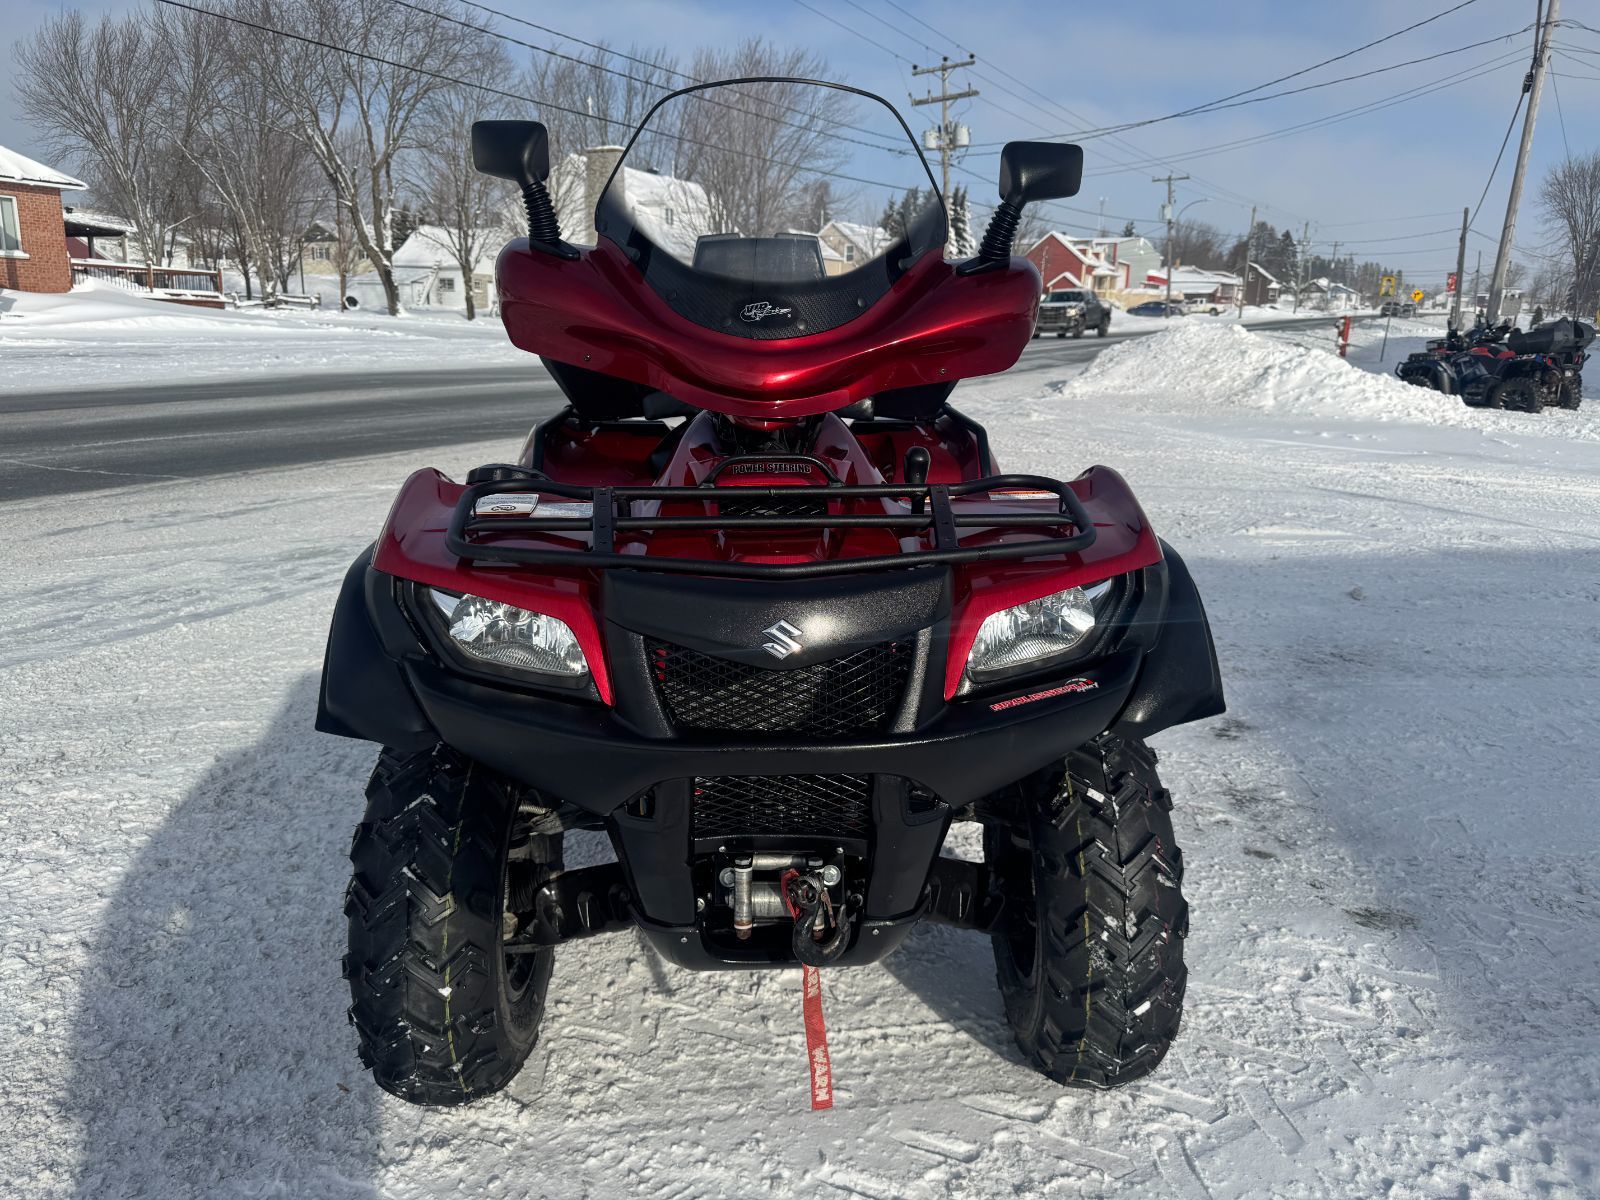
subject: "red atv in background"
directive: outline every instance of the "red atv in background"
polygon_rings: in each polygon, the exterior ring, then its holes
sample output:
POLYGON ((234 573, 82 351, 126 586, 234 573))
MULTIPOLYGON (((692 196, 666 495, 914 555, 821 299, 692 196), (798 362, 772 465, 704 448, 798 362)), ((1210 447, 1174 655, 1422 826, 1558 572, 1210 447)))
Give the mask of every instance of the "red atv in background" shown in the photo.
POLYGON ((1161 1061, 1178 1029, 1185 986, 1183 866, 1149 736, 1224 711, 1218 669, 1201 600, 1181 559, 1158 539, 1121 476, 1099 465, 1069 480, 1001 472, 982 427, 948 403, 957 382, 1013 366, 1032 335, 1041 279, 1011 248, 1023 205, 1077 193, 1083 156, 1075 145, 1012 142, 1002 154, 998 206, 976 258, 945 260, 946 211, 900 114, 869 93, 813 81, 754 79, 683 89, 652 108, 597 199, 592 248, 567 243, 550 197, 547 131, 536 122, 479 122, 472 134, 477 167, 522 186, 531 231, 505 247, 496 266, 504 324, 514 344, 539 355, 570 403, 534 429, 514 462, 476 468, 462 484, 426 469, 408 478, 377 541, 350 569, 332 622, 316 727, 383 745, 354 842, 346 969, 362 1057, 382 1087, 413 1102, 453 1105, 504 1087, 535 1045, 557 946, 634 926, 671 963, 697 970, 864 964, 889 955, 922 920, 960 926, 991 937, 1006 1014, 1027 1060, 1062 1084, 1104 1088, 1144 1076, 1161 1061), (826 233, 793 232, 812 178, 796 174, 793 203, 744 204, 730 162, 781 154, 782 137, 819 119, 795 97, 808 88, 846 94, 854 108, 841 179, 895 172, 925 200, 874 256, 839 254, 826 233), (566 871, 561 840, 568 830, 605 831, 617 861, 566 871), (770 124, 773 146, 717 142, 720 116, 735 109, 770 124), (940 856, 953 821, 982 826, 983 863, 940 856))

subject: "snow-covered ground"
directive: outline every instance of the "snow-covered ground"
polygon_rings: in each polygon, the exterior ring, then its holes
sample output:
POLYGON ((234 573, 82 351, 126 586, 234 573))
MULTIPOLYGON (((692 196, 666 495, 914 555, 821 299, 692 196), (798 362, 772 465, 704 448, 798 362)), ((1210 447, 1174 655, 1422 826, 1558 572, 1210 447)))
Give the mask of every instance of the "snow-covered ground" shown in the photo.
POLYGON ((530 358, 509 345, 497 316, 468 323, 463 314, 438 311, 413 312, 400 319, 368 312, 201 309, 152 300, 105 283, 89 282, 64 295, 42 295, 0 289, 0 394, 55 389, 113 386, 156 380, 178 382, 268 371, 289 374, 504 363, 526 364, 530 358))
MULTIPOLYGON (((1575 1198, 1600 1196, 1600 969, 1595 746, 1600 733, 1600 454, 1593 413, 1474 413, 1360 369, 1377 348, 1363 331, 1351 366, 1295 341, 1222 328, 1133 341, 1078 371, 1032 358, 1018 375, 961 389, 1009 469, 1069 473, 1096 461, 1123 469, 1159 530, 1185 554, 1206 596, 1230 697, 1228 716, 1158 737, 1193 901, 1189 1006, 1177 1048, 1154 1079, 1109 1095, 1064 1092, 1024 1068, 1006 1033, 986 944, 975 936, 929 927, 881 966, 824 974, 838 1092, 832 1113, 809 1113, 796 973, 694 975, 664 965, 631 934, 561 950, 544 1037, 525 1071, 505 1093, 463 1110, 416 1110, 380 1095, 358 1067, 339 974, 345 853, 373 750, 312 732, 316 672, 338 578, 421 453, 333 465, 123 489, 0 508, 8 568, 0 582, 0 863, 11 899, 0 914, 0 1107, 8 1194, 31 1197, 887 1197, 1575 1198)), ((454 448, 436 464, 457 473, 512 446, 454 448)))

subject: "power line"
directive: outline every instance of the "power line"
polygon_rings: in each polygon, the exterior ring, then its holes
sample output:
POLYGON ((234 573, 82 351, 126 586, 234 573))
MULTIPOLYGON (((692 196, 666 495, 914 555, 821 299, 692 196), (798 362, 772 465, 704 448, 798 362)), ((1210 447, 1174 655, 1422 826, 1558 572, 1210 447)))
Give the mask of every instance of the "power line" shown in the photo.
POLYGON ((1494 180, 1510 137, 1521 109, 1525 92, 1519 90, 1518 97, 1505 134, 1486 183, 1469 221, 1469 227, 1474 224, 1494 180))
MULTIPOLYGON (((1500 42, 1526 31, 1525 26, 1501 35, 1398 63, 1295 88, 1227 102, 1212 102, 1158 117, 1053 135, 1060 137, 1072 137, 1080 142, 1189 116, 1208 114, 1303 93, 1362 79, 1421 64, 1500 42)), ((997 143, 981 143, 986 146, 997 143)))
MULTIPOLYGON (((576 116, 601 120, 620 125, 624 123, 609 116, 572 108, 544 99, 514 92, 330 43, 308 36, 274 28, 236 16, 203 8, 176 0, 155 0, 158 3, 307 44, 358 59, 421 75, 441 81, 576 116)), ((655 136, 740 157, 749 158, 806 171, 810 174, 897 191, 904 190, 902 185, 775 159, 768 156, 719 145, 665 130, 655 132, 655 136)))
MULTIPOLYGON (((486 26, 482 26, 405 0, 389 0, 394 4, 428 17, 446 22, 523 48, 665 92, 671 89, 660 82, 532 43, 486 26)), ((804 131, 807 126, 781 120, 739 105, 701 95, 699 101, 804 131)), ((875 150, 904 155, 911 153, 902 145, 890 147, 840 135, 840 140, 875 150)), ((838 121, 822 118, 819 123, 887 139, 888 135, 838 121)), ((804 115, 803 110, 781 104, 773 104, 775 108, 804 115)), ((661 70, 700 82, 692 76, 657 66, 661 70)), ((472 0, 462 1, 493 13, 487 6, 472 4, 472 0)))
POLYGON ((1089 176, 1098 178, 1130 171, 1142 171, 1152 165, 1184 162, 1263 144, 1387 109, 1450 88, 1477 81, 1521 59, 1523 51, 1518 50, 1480 63, 1464 72, 1455 72, 1398 94, 1281 128, 1146 162, 1128 164, 1113 170, 1089 172, 1089 176))

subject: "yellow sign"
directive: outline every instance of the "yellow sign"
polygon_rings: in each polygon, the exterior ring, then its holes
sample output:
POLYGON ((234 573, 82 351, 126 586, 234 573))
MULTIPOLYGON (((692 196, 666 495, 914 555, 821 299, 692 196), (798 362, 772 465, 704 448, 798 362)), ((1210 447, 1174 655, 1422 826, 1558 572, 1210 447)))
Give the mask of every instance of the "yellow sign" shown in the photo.
POLYGON ((1412 292, 1412 301, 1419 303, 1423 301, 1425 293, 1422 289, 1417 289, 1412 292))
POLYGON ((1381 277, 1380 288, 1380 296, 1393 296, 1396 292, 1396 277, 1392 275, 1385 275, 1381 277))

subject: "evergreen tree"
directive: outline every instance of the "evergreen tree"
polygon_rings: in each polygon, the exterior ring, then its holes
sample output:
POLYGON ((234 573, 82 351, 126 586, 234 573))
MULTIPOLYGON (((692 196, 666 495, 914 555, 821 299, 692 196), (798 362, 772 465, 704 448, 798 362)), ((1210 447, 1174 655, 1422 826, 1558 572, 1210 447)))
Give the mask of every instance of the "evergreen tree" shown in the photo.
POLYGON ((1282 273, 1273 272, 1286 287, 1297 282, 1300 263, 1299 248, 1290 231, 1286 229, 1281 235, 1277 244, 1277 261, 1282 273))
POLYGON ((1129 238, 1137 236, 1135 226, 1135 222, 1130 218, 1124 225, 1121 235, 1124 238, 1129 238))
POLYGON ((950 205, 949 253, 952 257, 962 259, 971 257, 977 251, 972 231, 968 191, 965 185, 957 185, 953 190, 950 205))

